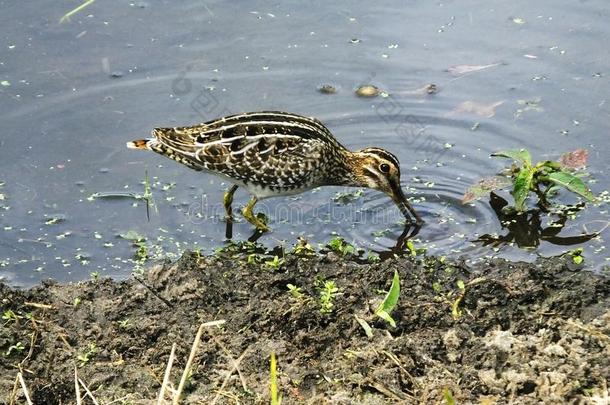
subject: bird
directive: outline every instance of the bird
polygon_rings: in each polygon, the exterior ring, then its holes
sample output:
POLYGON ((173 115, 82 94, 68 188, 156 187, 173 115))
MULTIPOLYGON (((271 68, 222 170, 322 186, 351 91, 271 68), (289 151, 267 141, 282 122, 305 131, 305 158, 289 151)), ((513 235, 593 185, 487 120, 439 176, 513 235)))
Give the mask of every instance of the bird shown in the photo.
POLYGON ((127 142, 127 148, 149 150, 181 163, 192 169, 213 174, 233 184, 224 194, 223 202, 227 222, 233 220, 232 206, 234 194, 240 186, 253 195, 242 211, 243 217, 260 232, 266 232, 270 230, 265 220, 253 213, 254 206, 260 200, 272 197, 293 195, 321 186, 345 186, 370 188, 384 192, 397 205, 409 224, 415 224, 419 228, 424 222, 408 201, 401 187, 400 176, 400 164, 396 156, 384 149, 376 147, 368 147, 355 151, 350 151, 339 142, 322 122, 315 118, 279 111, 262 111, 230 115, 192 126, 153 128, 150 138, 127 142))

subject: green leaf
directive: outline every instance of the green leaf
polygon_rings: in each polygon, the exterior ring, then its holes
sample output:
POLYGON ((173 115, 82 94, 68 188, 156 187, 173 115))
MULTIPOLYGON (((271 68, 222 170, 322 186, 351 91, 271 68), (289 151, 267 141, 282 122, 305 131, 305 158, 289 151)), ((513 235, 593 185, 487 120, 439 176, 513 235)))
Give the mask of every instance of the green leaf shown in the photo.
POLYGON ((497 157, 502 157, 509 158, 528 166, 531 166, 531 155, 529 151, 525 149, 521 149, 517 150, 510 150, 495 152, 490 156, 497 157))
POLYGON ((532 183, 534 171, 531 167, 522 167, 519 171, 514 181, 512 194, 515 201, 515 207, 519 212, 525 211, 525 202, 529 193, 532 183))
POLYGON ((367 337, 371 338, 373 337, 373 333, 372 329, 368 323, 367 324, 366 320, 360 318, 356 315, 354 315, 357 321, 364 330, 367 337))
POLYGON ((396 323, 390 314, 393 310, 397 303, 400 293, 400 282, 398 273, 395 269, 393 280, 389 291, 382 302, 379 306, 375 312, 376 315, 385 320, 393 327, 396 327, 396 323))
POLYGON ((548 177, 550 181, 554 182, 556 184, 565 188, 570 191, 579 195, 590 201, 594 201, 596 197, 580 178, 568 172, 562 171, 559 172, 551 173, 548 177))

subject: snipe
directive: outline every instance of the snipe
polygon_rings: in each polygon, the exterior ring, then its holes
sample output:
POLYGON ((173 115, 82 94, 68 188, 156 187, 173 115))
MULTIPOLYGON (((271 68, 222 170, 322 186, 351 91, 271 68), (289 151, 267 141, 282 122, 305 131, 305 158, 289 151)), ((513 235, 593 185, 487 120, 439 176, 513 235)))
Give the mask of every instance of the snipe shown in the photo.
POLYGON ((269 231, 267 224, 253 213, 253 208, 257 201, 264 198, 296 194, 320 186, 342 186, 365 187, 383 191, 395 202, 409 223, 422 224, 422 220, 409 203, 400 186, 400 166, 397 157, 383 149, 371 147, 352 152, 343 147, 319 120, 283 112, 267 111, 240 114, 224 117, 195 126, 153 129, 152 138, 127 142, 129 148, 148 149, 177 161, 195 170, 213 173, 234 184, 225 194, 224 201, 228 221, 232 221, 232 203, 234 194, 238 187, 246 188, 253 196, 243 210, 244 217, 260 231, 269 231))

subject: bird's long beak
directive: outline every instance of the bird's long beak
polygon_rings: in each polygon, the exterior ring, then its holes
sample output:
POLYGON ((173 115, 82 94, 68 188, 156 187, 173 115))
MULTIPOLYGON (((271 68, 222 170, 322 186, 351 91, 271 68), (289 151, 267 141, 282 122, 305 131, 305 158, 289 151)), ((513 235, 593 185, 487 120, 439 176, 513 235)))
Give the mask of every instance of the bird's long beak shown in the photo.
POLYGON ((392 187, 392 193, 391 197, 400 210, 407 220, 409 222, 413 222, 415 219, 415 224, 419 226, 424 223, 423 219, 420 217, 408 201, 399 184, 392 187))

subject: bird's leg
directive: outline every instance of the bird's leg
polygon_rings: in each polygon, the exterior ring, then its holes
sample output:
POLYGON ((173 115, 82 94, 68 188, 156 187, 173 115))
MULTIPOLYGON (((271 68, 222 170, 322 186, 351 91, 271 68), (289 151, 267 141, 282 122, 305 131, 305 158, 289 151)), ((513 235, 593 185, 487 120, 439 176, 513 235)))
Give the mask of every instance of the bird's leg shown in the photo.
POLYGON ((234 194, 238 187, 237 185, 233 185, 230 189, 225 192, 223 198, 223 203, 226 213, 226 219, 227 223, 229 223, 233 221, 232 212, 232 205, 234 194))
POLYGON ((253 212, 253 206, 257 203, 258 199, 254 196, 252 198, 243 209, 243 215, 246 220, 252 224, 259 230, 263 232, 267 232, 270 230, 264 221, 257 217, 253 212))

